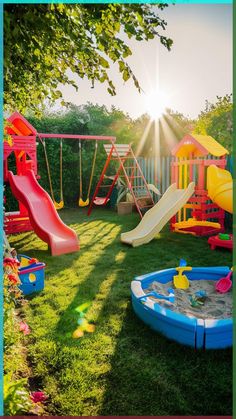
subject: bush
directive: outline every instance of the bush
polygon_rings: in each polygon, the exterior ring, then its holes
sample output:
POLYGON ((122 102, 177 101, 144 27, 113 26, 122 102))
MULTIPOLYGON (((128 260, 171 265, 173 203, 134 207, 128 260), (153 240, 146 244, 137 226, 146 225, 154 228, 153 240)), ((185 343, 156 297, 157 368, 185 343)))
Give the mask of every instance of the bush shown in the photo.
POLYGON ((29 334, 30 330, 27 324, 20 319, 19 311, 24 300, 22 293, 19 288, 20 280, 18 276, 18 262, 11 258, 5 258, 4 261, 4 414, 8 416, 12 416, 32 413, 40 416, 44 411, 42 402, 47 399, 43 392, 30 393, 28 383, 29 369, 26 360, 25 335, 29 334))

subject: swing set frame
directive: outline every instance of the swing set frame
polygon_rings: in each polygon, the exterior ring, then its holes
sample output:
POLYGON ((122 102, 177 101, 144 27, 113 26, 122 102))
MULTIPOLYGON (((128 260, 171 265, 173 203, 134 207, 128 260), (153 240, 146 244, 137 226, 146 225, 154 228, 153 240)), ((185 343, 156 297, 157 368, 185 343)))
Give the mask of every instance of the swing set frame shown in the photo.
POLYGON ((110 136, 99 136, 87 135, 65 134, 53 134, 37 133, 37 136, 42 144, 44 149, 44 153, 46 162, 49 183, 51 195, 55 208, 58 210, 62 209, 64 205, 63 193, 62 182, 62 139, 70 139, 79 141, 79 159, 80 183, 79 192, 78 207, 84 207, 89 205, 89 197, 91 189, 93 175, 94 173, 98 142, 109 142, 114 145, 116 141, 116 137, 110 136), (51 176, 50 172, 50 168, 47 156, 46 149, 45 139, 56 139, 60 140, 60 202, 56 202, 54 195, 51 176), (81 141, 96 141, 91 173, 89 183, 86 200, 83 200, 82 172, 82 152, 81 141))
MULTIPOLYGON (((34 127, 18 112, 14 112, 7 120, 9 124, 6 128, 6 133, 11 139, 12 144, 4 140, 3 154, 4 166, 4 182, 8 182, 8 175, 9 171, 8 166, 8 159, 11 154, 14 153, 16 162, 16 175, 20 176, 24 176, 27 170, 32 170, 34 173, 37 179, 39 179, 37 163, 37 138, 42 142, 46 139, 66 139, 84 141, 110 142, 111 144, 115 144, 117 138, 113 136, 104 136, 64 134, 38 133, 34 127)), ((4 223, 5 230, 6 234, 13 234, 32 230, 27 210, 19 201, 19 210, 17 211, 6 213, 4 223)))

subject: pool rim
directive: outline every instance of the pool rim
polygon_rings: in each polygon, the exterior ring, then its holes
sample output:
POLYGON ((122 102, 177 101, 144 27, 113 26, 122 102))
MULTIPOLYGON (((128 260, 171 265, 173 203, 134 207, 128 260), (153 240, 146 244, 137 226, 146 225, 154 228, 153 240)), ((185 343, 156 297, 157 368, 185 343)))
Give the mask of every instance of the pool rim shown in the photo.
MULTIPOLYGON (((232 317, 223 319, 211 319, 213 318, 202 319, 195 317, 191 317, 179 312, 176 312, 162 306, 148 297, 145 302, 140 302, 140 297, 145 297, 146 293, 143 291, 145 282, 152 282, 163 276, 169 277, 177 274, 176 268, 170 268, 153 272, 135 277, 131 284, 131 288, 132 302, 134 310, 139 317, 152 328, 159 332, 161 332, 169 338, 175 340, 180 343, 192 346, 196 348, 217 349, 232 346, 231 328, 233 330, 233 324, 232 317), (176 324, 177 329, 183 332, 183 328, 186 336, 182 339, 174 331, 172 337, 167 328, 172 327, 176 324), (192 333, 191 338, 186 335, 192 333), (195 339, 192 335, 196 334, 195 339), (154 317, 152 320, 150 316, 154 317)), ((192 279, 191 277, 197 275, 216 275, 215 281, 221 277, 225 276, 231 269, 227 266, 214 266, 212 267, 194 267, 186 274, 190 280, 201 279, 199 278, 192 279)))

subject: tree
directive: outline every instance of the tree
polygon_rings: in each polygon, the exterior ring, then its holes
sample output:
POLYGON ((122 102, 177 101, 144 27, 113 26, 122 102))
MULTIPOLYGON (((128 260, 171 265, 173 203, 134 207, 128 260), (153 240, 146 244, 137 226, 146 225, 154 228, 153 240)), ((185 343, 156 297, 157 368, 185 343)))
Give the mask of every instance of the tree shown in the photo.
POLYGON ((222 97, 218 95, 215 103, 211 103, 206 100, 205 110, 202 112, 200 114, 197 121, 194 132, 197 134, 210 135, 222 144, 226 148, 231 152, 232 150, 233 142, 232 138, 233 132, 233 112, 232 95, 228 94, 222 97))
MULTIPOLYGON (((4 9, 4 74, 5 108, 10 111, 16 108, 22 112, 29 108, 37 110, 45 100, 54 101, 62 98, 62 94, 58 88, 59 83, 72 85, 75 89, 79 87, 72 77, 75 73, 81 78, 87 77, 94 86, 95 81, 106 83, 108 92, 112 95, 116 94, 115 87, 109 75, 110 63, 116 63, 124 81, 132 79, 136 87, 140 90, 139 82, 127 62, 127 57, 133 53, 122 38, 122 32, 130 38, 134 38, 138 41, 153 39, 156 35, 162 44, 170 51, 172 40, 162 34, 167 24, 158 14, 159 10, 163 10, 168 4, 158 4, 154 5, 146 4, 5 4, 4 9)), ((62 100, 62 105, 66 104, 62 100)))

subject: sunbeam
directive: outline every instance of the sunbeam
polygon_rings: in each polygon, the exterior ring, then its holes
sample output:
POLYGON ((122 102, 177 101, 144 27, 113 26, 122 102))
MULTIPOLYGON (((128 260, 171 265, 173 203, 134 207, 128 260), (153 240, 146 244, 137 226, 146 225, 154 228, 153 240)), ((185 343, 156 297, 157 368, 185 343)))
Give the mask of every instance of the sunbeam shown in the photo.
POLYGON ((144 132, 139 142, 136 153, 137 156, 140 156, 141 153, 145 144, 147 138, 152 124, 152 120, 150 119, 147 124, 145 128, 144 132))
MULTIPOLYGON (((174 119, 168 111, 165 115, 166 120, 167 118, 167 123, 171 128, 171 129, 175 134, 177 130, 180 134, 180 138, 181 137, 185 134, 185 130, 184 130, 183 126, 181 126, 175 118, 174 119)), ((192 131, 193 127, 191 126, 188 127, 188 132, 192 131)))
MULTIPOLYGON (((154 121, 154 155, 155 159, 160 156, 160 123, 159 119, 158 119, 154 121)), ((155 163, 154 168, 154 179, 156 185, 158 180, 157 166, 155 163)))
POLYGON ((160 123, 162 130, 164 134, 164 139, 170 151, 171 151, 178 142, 178 137, 172 127, 169 123, 169 120, 167 119, 168 115, 167 113, 163 118, 160 119, 160 123))

